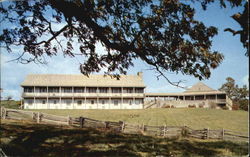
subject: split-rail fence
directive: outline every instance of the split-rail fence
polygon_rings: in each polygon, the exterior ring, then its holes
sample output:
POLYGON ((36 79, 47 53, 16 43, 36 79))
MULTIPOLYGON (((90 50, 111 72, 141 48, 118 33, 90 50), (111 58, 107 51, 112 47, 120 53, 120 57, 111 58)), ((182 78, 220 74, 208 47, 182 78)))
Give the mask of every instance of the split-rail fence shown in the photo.
POLYGON ((236 132, 234 131, 223 129, 218 130, 214 130, 207 128, 199 130, 195 130, 189 127, 185 126, 152 126, 141 124, 143 125, 138 125, 126 123, 123 121, 116 122, 106 121, 102 121, 89 118, 85 117, 79 117, 61 116, 44 113, 31 111, 20 110, 12 109, 1 107, 0 115, 2 119, 25 120, 34 121, 38 123, 54 124, 59 125, 66 125, 83 128, 83 127, 96 128, 114 131, 117 132, 132 134, 139 134, 155 136, 168 137, 166 138, 173 137, 178 137, 182 136, 203 139, 216 139, 229 140, 248 141, 249 137, 247 133, 236 132))

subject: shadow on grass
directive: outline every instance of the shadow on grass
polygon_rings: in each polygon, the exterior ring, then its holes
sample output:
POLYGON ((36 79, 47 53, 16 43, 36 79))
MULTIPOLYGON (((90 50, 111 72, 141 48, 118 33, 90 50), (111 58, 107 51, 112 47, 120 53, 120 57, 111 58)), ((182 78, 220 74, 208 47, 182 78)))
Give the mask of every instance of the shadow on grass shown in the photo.
POLYGON ((10 123, 9 124, 3 123, 0 128, 1 130, 1 142, 0 146, 7 155, 8 156, 154 156, 158 155, 169 156, 191 156, 195 155, 202 156, 217 156, 226 155, 220 150, 225 150, 225 152, 230 152, 231 155, 246 155, 248 151, 248 147, 247 143, 235 143, 228 141, 205 141, 190 139, 168 139, 149 137, 150 136, 135 135, 117 134, 110 132, 105 132, 87 128, 81 129, 58 127, 48 125, 26 124, 22 123, 18 124, 10 123))

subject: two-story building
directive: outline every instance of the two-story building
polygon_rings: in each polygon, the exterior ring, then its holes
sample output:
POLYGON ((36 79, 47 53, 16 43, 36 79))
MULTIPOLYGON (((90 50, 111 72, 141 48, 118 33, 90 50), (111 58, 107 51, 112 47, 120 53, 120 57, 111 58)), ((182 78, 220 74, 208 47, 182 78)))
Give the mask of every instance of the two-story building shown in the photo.
POLYGON ((113 78, 109 76, 99 75, 89 75, 88 77, 83 75, 47 74, 31 74, 26 77, 24 81, 21 85, 23 88, 23 104, 25 109, 142 109, 144 102, 144 89, 145 87, 142 76, 142 73, 138 73, 137 75, 121 75, 119 79, 113 78))

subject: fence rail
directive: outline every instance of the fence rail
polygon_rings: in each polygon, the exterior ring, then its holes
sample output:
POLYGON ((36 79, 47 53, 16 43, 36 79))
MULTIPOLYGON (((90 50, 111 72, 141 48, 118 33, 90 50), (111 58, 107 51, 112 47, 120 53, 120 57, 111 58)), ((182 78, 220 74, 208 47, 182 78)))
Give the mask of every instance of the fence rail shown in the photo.
POLYGON ((129 124, 122 121, 116 122, 106 121, 102 121, 89 118, 85 117, 81 117, 59 116, 45 113, 30 111, 11 109, 1 107, 0 113, 0 117, 3 119, 26 120, 33 121, 38 123, 42 123, 58 125, 66 125, 83 128, 84 127, 103 129, 118 132, 133 134, 141 134, 154 136, 171 137, 177 137, 184 136, 202 139, 216 139, 231 140, 248 141, 249 137, 246 133, 238 132, 224 129, 220 130, 212 130, 208 128, 197 130, 195 130, 187 126, 155 126, 143 125, 145 124, 139 125, 129 124))

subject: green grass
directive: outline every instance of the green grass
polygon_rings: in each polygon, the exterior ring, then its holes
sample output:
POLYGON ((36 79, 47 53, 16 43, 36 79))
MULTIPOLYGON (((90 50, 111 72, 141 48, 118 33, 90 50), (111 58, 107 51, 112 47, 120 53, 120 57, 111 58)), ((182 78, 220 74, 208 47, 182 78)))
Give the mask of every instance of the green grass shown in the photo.
POLYGON ((19 109, 21 109, 19 107, 21 106, 21 102, 19 101, 11 100, 7 101, 9 100, 1 100, 0 102, 0 106, 2 106, 6 108, 19 109))
POLYGON ((176 139, 168 139, 139 135, 133 135, 112 133, 112 132, 96 130, 87 128, 79 129, 67 127, 63 127, 30 123, 17 121, 3 120, 0 128, 1 132, 0 133, 1 141, 0 146, 6 154, 8 156, 60 156, 136 156, 188 156, 240 156, 247 155, 248 151, 248 143, 242 142, 241 143, 237 142, 212 140, 202 140, 182 138, 176 139))
POLYGON ((75 117, 84 116, 82 117, 87 117, 99 120, 108 121, 124 121, 128 123, 135 124, 153 125, 181 126, 185 125, 190 127, 194 129, 201 129, 205 128, 214 129, 222 129, 222 128, 234 131, 244 132, 247 133, 248 131, 248 112, 244 111, 234 111, 214 109, 204 109, 198 108, 194 109, 188 108, 183 108, 167 109, 162 108, 160 109, 156 109, 134 110, 33 110, 36 111, 58 115, 62 115, 66 116, 69 115, 75 117))

